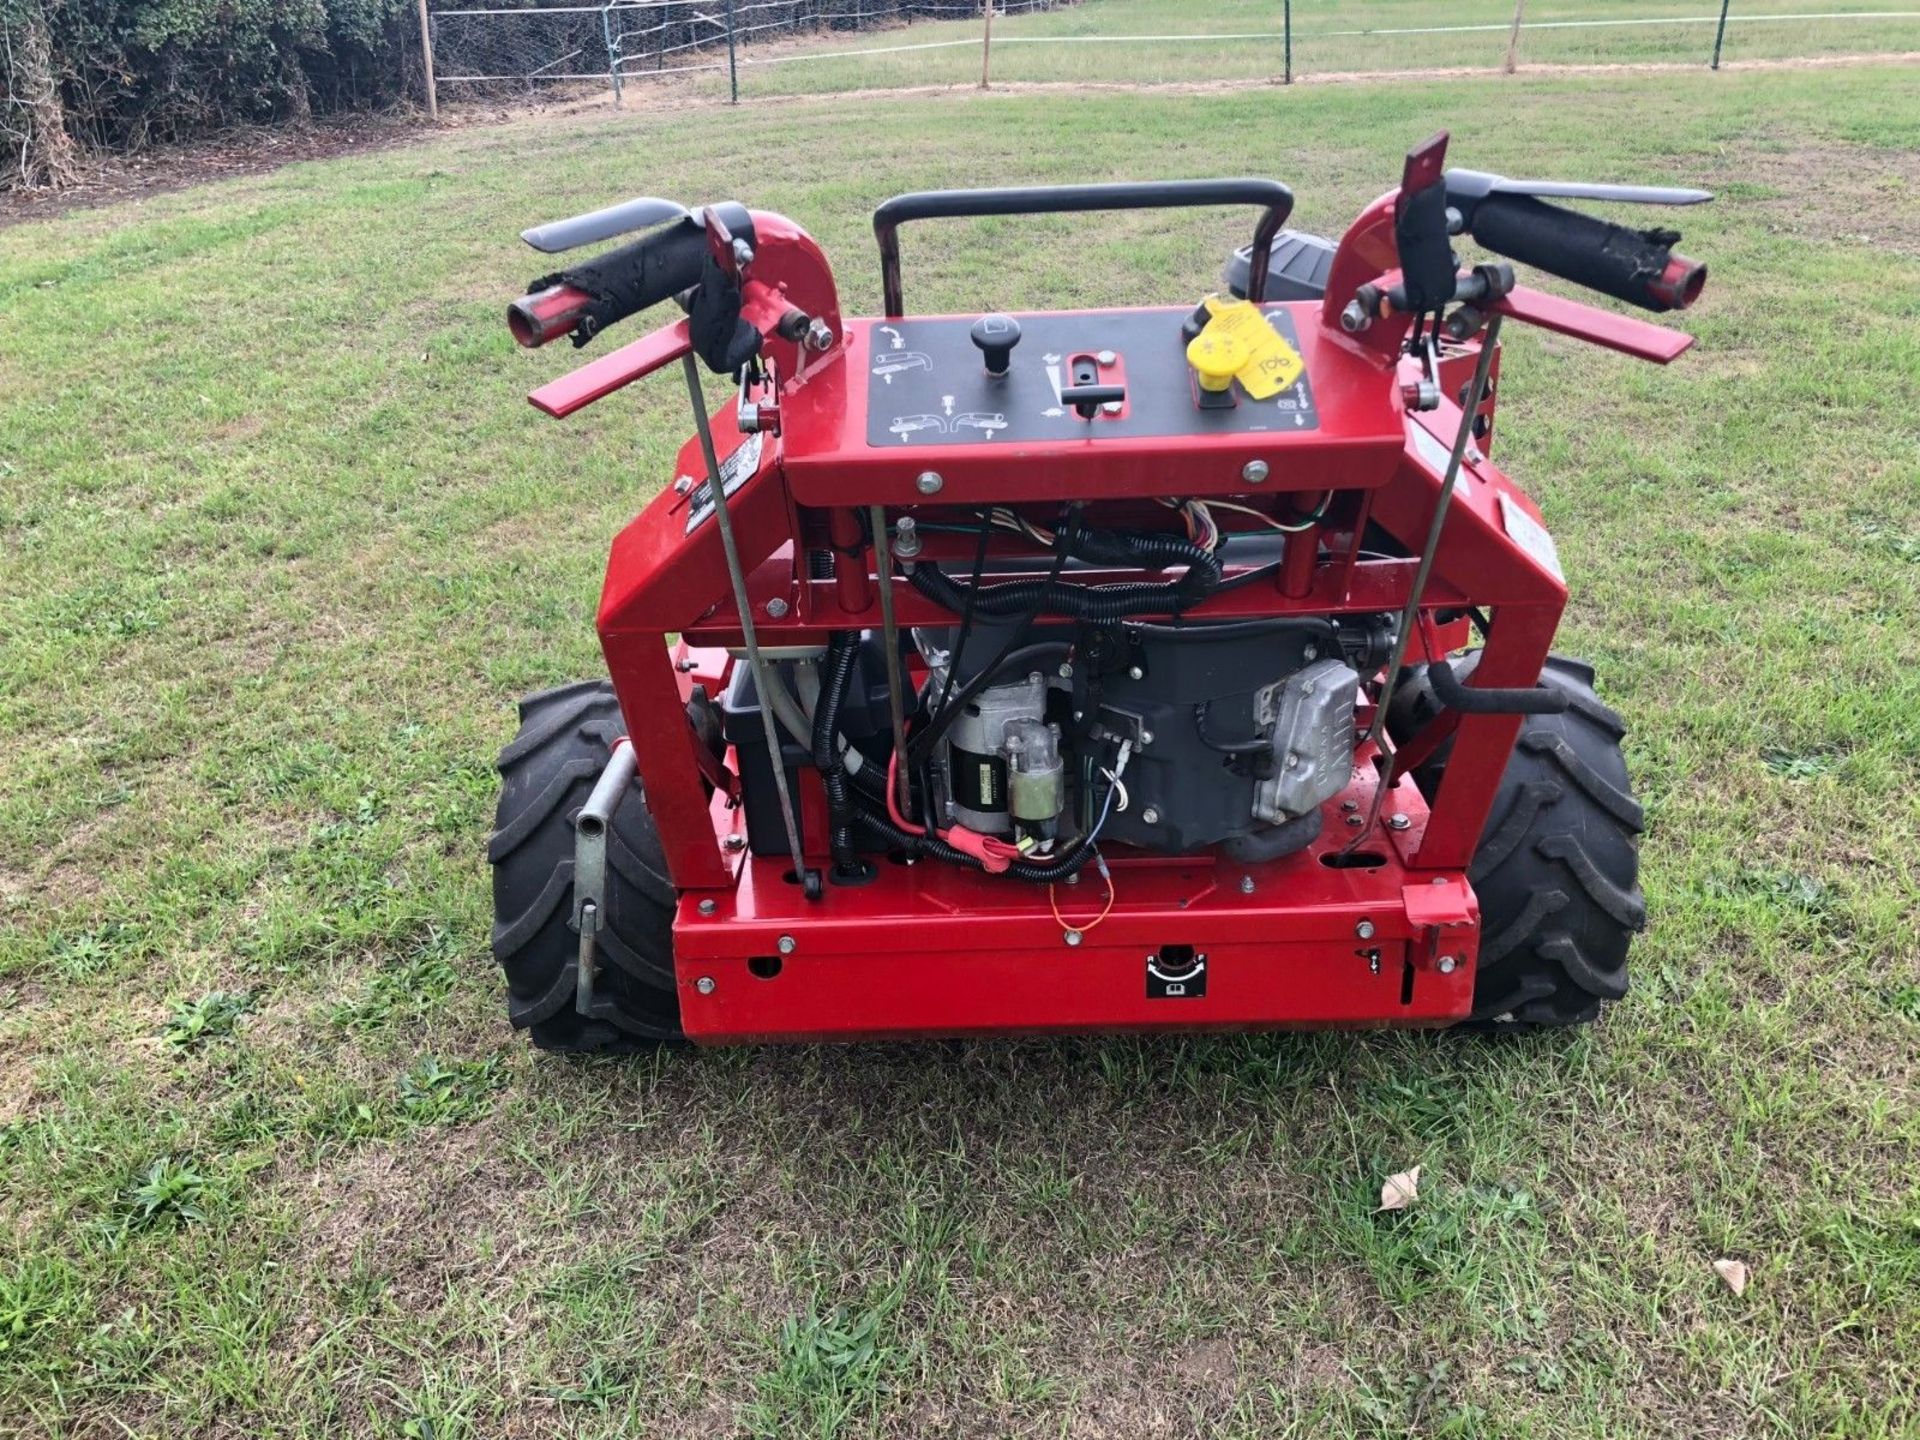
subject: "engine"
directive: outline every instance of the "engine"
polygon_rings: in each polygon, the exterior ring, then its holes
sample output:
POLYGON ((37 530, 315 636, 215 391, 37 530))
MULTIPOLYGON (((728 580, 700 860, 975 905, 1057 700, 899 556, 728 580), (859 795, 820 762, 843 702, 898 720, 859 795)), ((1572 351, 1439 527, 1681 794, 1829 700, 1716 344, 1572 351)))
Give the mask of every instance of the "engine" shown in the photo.
MULTIPOLYGON (((1352 781, 1359 685, 1393 643, 1391 616, 1294 617, 1240 622, 1042 626, 1029 635, 1009 626, 919 628, 901 667, 919 677, 907 703, 912 810, 931 819, 935 833, 992 837, 1038 862, 1091 839, 1168 855, 1211 849, 1251 864, 1299 851, 1319 835, 1322 806, 1352 781)), ((774 709, 786 738, 780 752, 791 788, 813 767, 854 821, 840 841, 869 856, 921 832, 888 806, 887 658, 876 633, 779 661, 774 709)), ((756 853, 785 850, 751 671, 740 665, 720 704, 724 729, 739 751, 749 834, 756 853)), ((839 880, 855 878, 862 865, 836 867, 839 880)))
MULTIPOLYGON (((1388 643, 1388 620, 1371 623, 1337 625, 1324 619, 1186 625, 1122 624, 1059 639, 1060 659, 996 679, 961 706, 931 759, 933 805, 950 821, 1043 853, 1065 837, 1099 828, 1102 839, 1174 855, 1218 845, 1237 860, 1272 859, 1299 849, 1320 833, 1319 806, 1345 788, 1351 778, 1359 681, 1388 643), (1114 786, 1115 760, 1124 745, 1127 767, 1114 786)), ((950 673, 954 630, 922 630, 912 636, 929 672, 918 698, 921 713, 936 713, 950 673)), ((993 634, 971 640, 956 679, 973 680, 996 646, 993 634)))

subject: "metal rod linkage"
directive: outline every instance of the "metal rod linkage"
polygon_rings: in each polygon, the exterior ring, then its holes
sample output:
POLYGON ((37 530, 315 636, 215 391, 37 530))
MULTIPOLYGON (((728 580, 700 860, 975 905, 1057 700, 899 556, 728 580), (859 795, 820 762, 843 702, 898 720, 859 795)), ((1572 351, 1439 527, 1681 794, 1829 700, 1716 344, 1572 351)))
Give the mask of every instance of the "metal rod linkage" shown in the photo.
POLYGON ((802 881, 803 892, 816 899, 819 892, 806 883, 807 875, 796 816, 782 756, 782 745, 770 698, 775 681, 759 647, 747 586, 728 509, 728 499, 716 451, 697 361, 690 353, 683 357, 683 366, 706 470, 708 484, 750 668, 755 682, 777 796, 795 873, 802 881))
MULTIPOLYGON (((1504 317, 1497 313, 1491 317, 1482 336, 1475 371, 1463 401, 1463 410, 1421 555, 1400 620, 1394 646, 1371 724, 1356 749, 1381 740, 1386 713, 1399 677, 1419 612, 1467 447, 1472 439, 1474 418, 1484 397, 1504 317)), ((1387 776, 1382 775, 1366 820, 1341 852, 1350 854, 1372 832, 1388 789, 1387 776)))
POLYGON ((892 584, 893 568, 884 506, 869 506, 870 527, 873 532, 889 695, 889 714, 895 759, 894 770, 897 802, 902 816, 910 813, 909 771, 907 766, 904 709, 904 677, 901 663, 892 584))

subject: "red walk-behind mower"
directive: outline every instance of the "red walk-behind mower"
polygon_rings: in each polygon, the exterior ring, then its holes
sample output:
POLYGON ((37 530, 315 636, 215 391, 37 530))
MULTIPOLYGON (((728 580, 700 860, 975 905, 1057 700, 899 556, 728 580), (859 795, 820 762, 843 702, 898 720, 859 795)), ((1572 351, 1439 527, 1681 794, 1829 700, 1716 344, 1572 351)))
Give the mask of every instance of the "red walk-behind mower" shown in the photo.
POLYGON ((541 279, 508 312, 521 344, 575 339, 671 299, 683 315, 531 395, 537 409, 561 418, 677 361, 696 419, 673 478, 614 542, 597 623, 611 676, 524 700, 491 842, 499 959, 514 1023, 547 1049, 617 1052, 677 1039, 714 1043, 1030 1033, 1358 1026, 1528 1028, 1586 1022, 1625 991, 1628 941, 1645 920, 1620 719, 1597 698, 1588 666, 1549 653, 1569 592, 1538 508, 1491 460, 1501 325, 1515 320, 1663 363, 1691 337, 1516 285, 1508 263, 1461 264, 1457 238, 1654 312, 1688 307, 1706 278, 1668 230, 1631 230, 1547 203, 1549 198, 1682 205, 1703 192, 1521 181, 1444 166, 1445 134, 1409 154, 1399 188, 1368 206, 1337 244, 1284 229, 1292 196, 1279 182, 1239 179, 905 194, 877 209, 885 315, 844 317, 827 258, 803 229, 774 213, 642 199, 525 233, 549 254, 639 231, 640 237, 541 279), (1262 211, 1252 241, 1199 306, 909 317, 902 296, 898 231, 907 220, 1243 204, 1262 211), (700 366, 735 380, 738 399, 709 415, 700 366))

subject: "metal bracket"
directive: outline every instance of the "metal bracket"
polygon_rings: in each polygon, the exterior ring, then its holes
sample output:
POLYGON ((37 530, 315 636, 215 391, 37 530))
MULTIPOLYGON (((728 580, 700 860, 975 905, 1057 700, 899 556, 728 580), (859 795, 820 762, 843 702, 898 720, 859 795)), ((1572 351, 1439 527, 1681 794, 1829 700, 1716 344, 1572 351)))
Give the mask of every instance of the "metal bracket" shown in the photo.
POLYGON ((1429 883, 1412 883, 1403 887, 1402 899, 1409 925, 1415 929, 1464 927, 1473 925, 1477 917, 1475 898, 1465 878, 1458 875, 1435 876, 1429 883))
POLYGON ((573 888, 573 922, 580 938, 576 970, 576 1011, 587 1017, 594 1014, 594 988, 597 975, 597 933, 605 926, 608 829, 613 815, 635 777, 638 763, 632 746, 624 735, 614 742, 611 758, 574 822, 576 831, 573 888))

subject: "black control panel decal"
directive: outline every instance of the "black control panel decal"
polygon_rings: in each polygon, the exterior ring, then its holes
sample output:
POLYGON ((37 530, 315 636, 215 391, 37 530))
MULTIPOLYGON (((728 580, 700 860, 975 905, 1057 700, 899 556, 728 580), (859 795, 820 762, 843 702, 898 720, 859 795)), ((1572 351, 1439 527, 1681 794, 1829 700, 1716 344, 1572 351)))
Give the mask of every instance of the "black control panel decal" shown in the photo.
MULTIPOLYGON (((1310 376, 1305 373, 1273 397, 1256 401, 1236 384, 1232 406, 1197 406, 1181 323, 1189 313, 1177 309, 1127 312, 1017 315, 1018 337, 1003 375, 989 375, 982 350, 974 343, 972 318, 900 319, 872 326, 866 355, 869 446, 900 449, 916 445, 1140 438, 1214 433, 1243 434, 1318 429, 1310 376), (1094 367, 1101 379, 1124 374, 1125 402, 1098 407, 1090 420, 1062 394, 1076 386, 1075 361, 1094 367)), ((1290 347, 1299 350, 1298 332, 1286 307, 1265 307, 1268 322, 1290 347)))

